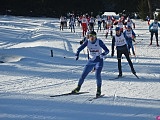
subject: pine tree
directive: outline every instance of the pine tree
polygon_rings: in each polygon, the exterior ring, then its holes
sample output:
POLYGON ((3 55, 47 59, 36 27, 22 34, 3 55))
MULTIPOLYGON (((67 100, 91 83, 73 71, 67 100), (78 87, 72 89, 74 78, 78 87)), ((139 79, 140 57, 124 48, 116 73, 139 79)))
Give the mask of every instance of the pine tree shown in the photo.
POLYGON ((139 15, 141 19, 145 20, 145 19, 148 14, 148 7, 147 0, 140 0, 138 6, 139 15))

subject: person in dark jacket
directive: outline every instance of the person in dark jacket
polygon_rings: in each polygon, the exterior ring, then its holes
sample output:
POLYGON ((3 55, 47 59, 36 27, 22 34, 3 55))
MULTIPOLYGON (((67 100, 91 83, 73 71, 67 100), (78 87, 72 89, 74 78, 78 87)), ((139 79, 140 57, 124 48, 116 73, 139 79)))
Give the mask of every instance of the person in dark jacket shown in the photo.
POLYGON ((122 77, 122 71, 121 60, 122 54, 124 54, 130 66, 131 70, 133 74, 137 74, 136 73, 133 66, 131 59, 130 60, 128 49, 126 40, 123 33, 121 32, 120 27, 117 27, 115 28, 116 34, 117 35, 113 36, 112 41, 112 50, 111 55, 113 58, 114 54, 114 46, 116 46, 117 52, 118 66, 119 73, 118 77, 122 77))

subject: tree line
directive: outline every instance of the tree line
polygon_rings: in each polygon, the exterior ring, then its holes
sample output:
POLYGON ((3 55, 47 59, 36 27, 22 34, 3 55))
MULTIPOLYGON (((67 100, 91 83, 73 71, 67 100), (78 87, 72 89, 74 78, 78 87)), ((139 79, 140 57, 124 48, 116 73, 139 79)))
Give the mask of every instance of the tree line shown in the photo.
POLYGON ((151 17, 152 19, 153 15, 152 14, 159 5, 160 7, 160 0, 0 0, 0 14, 20 15, 27 16, 39 16, 54 17, 58 17, 61 15, 66 15, 66 13, 82 14, 85 13, 92 13, 93 15, 102 14, 106 11, 114 11, 117 13, 121 13, 125 12, 125 14, 131 14, 135 12, 140 13, 141 17, 143 17, 147 15, 151 17))

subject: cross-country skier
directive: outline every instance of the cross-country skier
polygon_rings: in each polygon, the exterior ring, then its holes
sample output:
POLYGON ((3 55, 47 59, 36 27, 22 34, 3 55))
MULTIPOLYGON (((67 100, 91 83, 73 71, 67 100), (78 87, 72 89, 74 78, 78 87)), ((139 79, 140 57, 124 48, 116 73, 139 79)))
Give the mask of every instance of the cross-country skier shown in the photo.
POLYGON ((96 20, 98 25, 97 32, 100 30, 101 32, 101 28, 102 18, 98 15, 96 20))
POLYGON ((63 30, 65 22, 65 18, 66 17, 62 16, 60 18, 60 30, 63 30))
POLYGON ((111 38, 112 36, 113 30, 112 32, 113 25, 113 21, 111 16, 108 16, 106 22, 106 39, 108 36, 109 31, 110 33, 111 38))
POLYGON ((155 34, 157 46, 159 46, 158 41, 158 27, 160 27, 160 22, 159 24, 157 19, 155 19, 153 23, 150 24, 149 29, 149 30, 151 34, 151 40, 150 45, 152 45, 153 35, 155 34))
POLYGON ((126 30, 124 32, 124 36, 127 42, 128 46, 128 51, 130 55, 130 47, 132 50, 132 52, 135 57, 134 45, 133 47, 132 41, 134 41, 135 43, 134 37, 135 39, 136 35, 132 28, 130 27, 132 26, 127 26, 126 30))
POLYGON ((103 57, 109 53, 109 50, 105 45, 102 40, 98 39, 96 36, 96 32, 92 31, 91 31, 89 35, 89 40, 85 41, 77 50, 76 56, 76 60, 80 59, 79 58, 79 55, 82 50, 86 47, 89 49, 89 58, 87 63, 79 80, 78 85, 72 92, 73 93, 77 93, 79 92, 82 85, 84 81, 84 80, 89 73, 89 71, 90 73, 95 66, 95 74, 97 82, 97 88, 96 97, 100 96, 101 94, 101 86, 102 84, 101 73, 103 66, 103 57), (101 51, 104 50, 104 52, 101 51))
POLYGON ((127 43, 125 38, 123 34, 120 30, 120 27, 117 27, 115 28, 116 34, 113 38, 112 41, 112 51, 111 55, 113 58, 114 54, 114 46, 116 46, 117 52, 118 66, 119 73, 118 77, 122 77, 122 71, 121 60, 122 54, 124 54, 130 66, 131 70, 133 74, 137 74, 136 73, 133 66, 132 62, 129 56, 128 48, 127 47, 127 43))
POLYGON ((114 21, 114 23, 113 24, 118 26, 116 27, 119 27, 121 32, 123 32, 123 28, 125 24, 124 22, 124 18, 122 16, 121 19, 120 17, 118 21, 114 21))
POLYGON ((90 31, 94 31, 95 19, 92 15, 91 18, 89 20, 89 29, 90 31))
POLYGON ((72 33, 72 31, 75 32, 75 19, 73 15, 72 15, 69 21, 69 23, 71 31, 72 33))
POLYGON ((128 16, 124 24, 126 24, 126 27, 129 26, 132 28, 132 25, 135 30, 135 24, 132 19, 131 20, 128 16))
POLYGON ((81 20, 81 24, 83 32, 82 35, 83 33, 83 38, 85 36, 88 29, 88 21, 85 15, 83 15, 83 18, 81 20))
POLYGON ((146 18, 146 20, 148 24, 149 27, 150 24, 150 19, 148 15, 146 18))

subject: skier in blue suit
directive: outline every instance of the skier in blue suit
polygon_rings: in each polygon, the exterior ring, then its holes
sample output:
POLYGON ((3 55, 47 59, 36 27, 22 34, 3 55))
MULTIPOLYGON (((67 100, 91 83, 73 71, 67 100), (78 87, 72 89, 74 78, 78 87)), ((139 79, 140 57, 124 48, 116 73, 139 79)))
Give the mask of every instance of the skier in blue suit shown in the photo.
POLYGON ((151 40, 150 45, 152 45, 153 35, 155 34, 157 45, 158 46, 159 46, 158 41, 158 27, 160 27, 160 22, 159 24, 157 19, 156 18, 152 24, 150 24, 149 29, 149 30, 151 33, 151 40))
POLYGON ((134 37, 135 39, 136 35, 132 28, 130 27, 132 26, 127 26, 127 28, 124 32, 124 36, 126 40, 128 47, 128 51, 130 55, 130 47, 132 50, 132 52, 135 57, 135 55, 134 47, 132 41, 134 41, 135 43, 134 37))
POLYGON ((96 97, 100 96, 101 94, 101 86, 102 84, 101 73, 103 66, 103 60, 104 56, 108 54, 109 52, 109 50, 105 45, 102 40, 101 40, 96 37, 96 33, 95 31, 91 31, 89 35, 89 39, 84 42, 85 43, 81 45, 77 50, 76 56, 76 60, 78 60, 79 56, 79 53, 86 47, 88 48, 89 52, 89 58, 87 63, 79 80, 78 85, 73 91, 72 89, 72 93, 77 93, 79 92, 82 85, 84 81, 84 80, 89 73, 90 72, 91 72, 94 67, 95 69, 95 74, 97 82, 97 88, 96 97), (103 50, 104 52, 101 51, 103 50))

